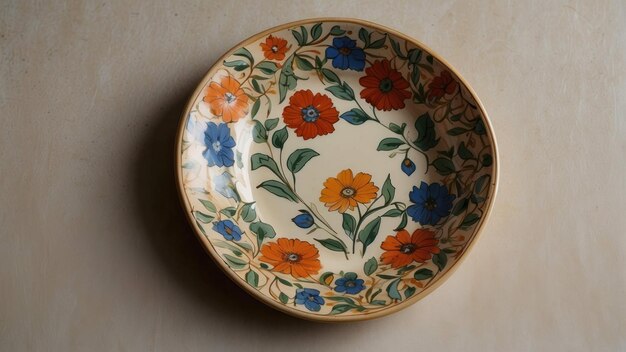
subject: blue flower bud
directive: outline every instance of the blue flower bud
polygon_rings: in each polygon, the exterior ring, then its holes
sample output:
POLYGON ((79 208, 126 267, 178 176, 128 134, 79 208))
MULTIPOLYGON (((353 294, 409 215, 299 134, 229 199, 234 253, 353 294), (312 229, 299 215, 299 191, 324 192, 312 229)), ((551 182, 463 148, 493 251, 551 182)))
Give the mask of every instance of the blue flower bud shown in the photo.
POLYGON ((414 162, 407 158, 405 158, 402 162, 401 164, 401 168, 403 172, 409 176, 416 170, 416 166, 414 162))
POLYGON ((306 228, 310 228, 314 223, 314 219, 309 212, 302 211, 302 214, 299 215, 293 218, 292 219, 292 220, 298 227, 306 229, 306 228))

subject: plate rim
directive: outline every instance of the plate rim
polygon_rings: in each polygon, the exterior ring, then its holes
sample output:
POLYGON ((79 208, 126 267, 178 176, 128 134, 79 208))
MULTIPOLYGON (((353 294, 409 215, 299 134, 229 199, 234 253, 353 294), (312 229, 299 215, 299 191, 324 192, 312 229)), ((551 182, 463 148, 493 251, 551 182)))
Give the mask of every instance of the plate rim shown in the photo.
POLYGON ((499 154, 496 136, 494 132, 491 120, 482 102, 472 87, 456 68, 435 51, 417 39, 396 30, 377 23, 362 19, 347 17, 317 17, 303 19, 278 25, 259 32, 243 40, 232 47, 217 59, 211 66, 197 85, 187 102, 178 123, 174 152, 175 156, 175 179, 178 197, 185 213, 185 217, 193 230, 195 237, 201 242, 202 246, 212 260, 227 277, 251 296, 272 308, 291 316, 311 321, 322 322, 343 322, 369 320, 395 313, 414 304, 428 295, 447 281, 465 259, 478 240, 484 229, 485 224, 490 217, 496 198, 499 182, 499 154), (231 270, 220 258, 207 237, 203 235, 193 218, 191 208, 184 189, 182 173, 182 155, 181 150, 186 121, 195 100, 224 60, 239 48, 252 43, 274 32, 296 26, 319 22, 340 22, 361 25, 386 32, 411 43, 425 50, 453 73, 469 92, 483 116, 488 138, 492 141, 493 157, 493 173, 490 182, 491 186, 487 197, 488 201, 484 213, 476 227, 474 237, 461 255, 450 267, 447 271, 433 282, 430 286, 406 300, 402 303, 389 308, 371 313, 363 313, 352 315, 317 315, 294 309, 272 300, 246 283, 231 270))

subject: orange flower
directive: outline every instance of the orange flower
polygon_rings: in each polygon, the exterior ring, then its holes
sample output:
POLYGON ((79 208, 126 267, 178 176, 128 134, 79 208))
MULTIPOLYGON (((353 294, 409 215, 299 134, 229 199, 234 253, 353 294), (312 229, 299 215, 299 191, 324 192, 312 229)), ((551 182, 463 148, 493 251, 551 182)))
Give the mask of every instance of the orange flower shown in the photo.
POLYGON ((333 211, 337 210, 342 214, 348 209, 353 210, 359 203, 366 204, 376 197, 378 189, 371 180, 371 175, 359 172, 353 177, 352 169, 347 169, 340 172, 336 178, 328 178, 324 183, 325 188, 321 192, 320 201, 325 203, 325 206, 329 207, 329 211, 333 211))
POLYGON ((317 274, 321 267, 318 249, 313 245, 308 242, 295 239, 280 238, 275 242, 270 242, 264 245, 261 249, 262 256, 258 259, 274 266, 273 270, 286 274, 290 274, 295 278, 301 278, 317 274))
POLYGON ((211 112, 217 116, 222 116, 223 122, 235 122, 248 113, 248 97, 240 87, 240 83, 235 80, 232 76, 228 75, 221 78, 220 82, 211 82, 202 101, 209 103, 211 112))
POLYGON ((287 41, 284 39, 270 35, 266 38, 265 43, 260 43, 264 55, 267 59, 271 60, 275 60, 279 61, 284 59, 286 53, 292 46, 287 47, 287 41))
POLYGON ((398 231, 396 236, 388 236, 380 247, 387 252, 381 254, 381 261, 385 264, 389 264, 395 268, 400 268, 414 261, 421 263, 431 259, 432 255, 440 252, 438 245, 438 241, 434 236, 434 232, 423 229, 418 229, 411 235, 405 230, 398 231))
POLYGON ((369 67, 365 69, 366 75, 360 78, 359 83, 365 88, 361 91, 360 96, 377 109, 387 111, 401 109, 405 107, 404 99, 410 98, 411 94, 407 89, 409 85, 408 81, 396 70, 391 68, 389 60, 385 60, 380 61, 376 61, 369 67))
POLYGON ((334 107, 330 98, 326 95, 318 93, 314 94, 309 90, 301 90, 294 93, 289 100, 289 105, 284 108, 283 113, 283 118, 286 125, 290 128, 295 129, 296 135, 302 137, 306 140, 321 135, 329 134, 335 130, 333 124, 339 120, 339 113, 334 107))

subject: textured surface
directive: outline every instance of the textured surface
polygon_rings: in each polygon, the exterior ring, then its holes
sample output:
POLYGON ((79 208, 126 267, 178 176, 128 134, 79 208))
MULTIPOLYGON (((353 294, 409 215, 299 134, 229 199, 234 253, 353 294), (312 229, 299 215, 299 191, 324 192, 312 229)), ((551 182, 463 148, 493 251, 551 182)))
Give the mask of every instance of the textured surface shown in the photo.
POLYGON ((457 350, 530 351, 540 350, 613 351, 626 349, 626 238, 625 234, 626 156, 626 6, 620 1, 557 2, 513 1, 394 3, 393 12, 373 1, 347 2, 188 2, 184 5, 152 2, 72 2, 52 6, 44 2, 0 2, 0 250, 0 350, 65 351, 208 350, 378 350, 382 348, 457 350), (402 312, 379 320, 345 325, 324 325, 296 320, 258 304, 217 270, 194 237, 178 205, 173 180, 173 144, 177 120, 187 98, 212 62, 237 42, 268 27, 300 18, 326 15, 360 17, 398 29, 425 42, 455 66, 475 88, 491 116, 499 142, 502 181, 492 217, 477 245, 457 272, 433 294, 402 312))

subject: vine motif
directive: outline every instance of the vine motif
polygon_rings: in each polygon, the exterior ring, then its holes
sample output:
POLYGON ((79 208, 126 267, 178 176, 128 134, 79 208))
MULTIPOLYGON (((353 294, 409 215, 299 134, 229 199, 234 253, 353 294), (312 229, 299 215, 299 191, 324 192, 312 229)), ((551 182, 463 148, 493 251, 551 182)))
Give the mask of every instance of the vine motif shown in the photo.
MULTIPOLYGON (((326 305, 325 314, 382 310, 406 299, 427 286, 449 266, 449 258, 458 259, 471 239, 464 236, 483 217, 483 206, 492 181, 488 169, 493 162, 484 124, 476 105, 466 97, 462 86, 445 70, 435 74, 435 59, 420 49, 400 42, 387 34, 360 28, 357 40, 350 37, 353 33, 335 25, 325 33, 322 23, 290 29, 294 42, 273 34, 259 44, 264 58, 258 63, 250 50, 240 47, 223 65, 228 68, 214 78, 192 113, 208 121, 203 134, 183 143, 183 153, 198 139, 204 144, 203 156, 209 167, 227 169, 213 179, 215 191, 235 204, 218 210, 209 191, 193 188, 188 191, 197 196, 200 208, 193 208, 192 214, 203 234, 209 228, 224 238, 210 240, 213 245, 226 251, 220 253, 226 264, 252 286, 269 294, 277 301, 317 313, 326 305), (427 173, 431 167, 442 177, 441 183, 415 185, 409 195, 410 205, 394 200, 396 191, 389 173, 380 189, 366 172, 346 169, 325 181, 319 200, 329 211, 323 214, 312 201, 303 199, 298 193, 297 176, 319 153, 310 148, 299 148, 287 155, 282 154, 291 134, 306 140, 333 132, 339 120, 355 126, 375 123, 391 135, 381 140, 377 149, 393 158, 400 156, 400 169, 409 177, 416 171, 416 162, 423 161, 427 173), (327 250, 342 253, 347 260, 350 254, 366 255, 368 246, 375 242, 383 219, 398 219, 395 236, 388 236, 380 245, 385 252, 380 258, 372 257, 365 262, 362 272, 321 272, 318 247, 306 241, 276 238, 276 230, 257 215, 255 202, 244 202, 237 191, 233 175, 227 168, 245 166, 228 126, 250 115, 254 142, 265 145, 267 152, 257 152, 250 157, 250 170, 268 169, 274 177, 255 186, 302 207, 292 219, 293 223, 315 236, 314 240, 327 250), (386 121, 381 112, 404 108, 407 102, 425 107, 429 111, 417 116, 412 126, 386 121), (340 114, 327 94, 297 89, 298 82, 316 77, 333 97, 354 105, 340 114), (358 97, 349 83, 341 79, 334 70, 366 71, 359 81, 363 88, 358 97), (284 126, 280 127, 281 118, 271 118, 272 100, 276 94, 280 105, 290 96, 282 114, 284 126), (438 124, 451 127, 445 133, 462 140, 458 145, 446 146, 436 128, 438 124), (325 217, 336 211, 341 215, 342 230, 335 229, 325 217), (409 233, 406 229, 409 219, 425 227, 409 233), (210 114, 202 112, 202 103, 209 106, 210 114), (450 216, 451 221, 440 221, 450 216)), ((192 136, 198 128, 190 115, 187 133, 192 136)), ((194 169, 194 165, 183 164, 184 169, 194 169)))

